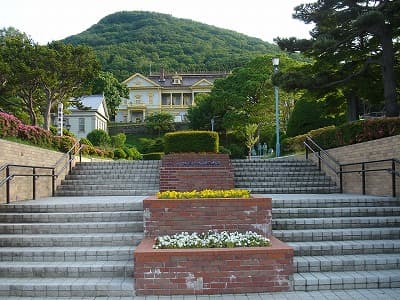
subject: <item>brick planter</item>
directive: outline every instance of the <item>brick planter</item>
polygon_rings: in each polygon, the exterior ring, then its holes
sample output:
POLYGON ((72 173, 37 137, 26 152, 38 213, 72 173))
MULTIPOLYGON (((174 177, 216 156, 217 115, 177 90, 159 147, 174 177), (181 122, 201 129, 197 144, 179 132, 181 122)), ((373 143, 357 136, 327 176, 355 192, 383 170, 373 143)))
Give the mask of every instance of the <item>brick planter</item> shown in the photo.
POLYGON ((155 197, 149 197, 143 200, 144 216, 144 228, 145 236, 150 236, 155 237, 161 235, 178 233, 183 231, 190 232, 204 232, 209 230, 228 231, 235 231, 244 232, 250 230, 267 237, 271 235, 271 213, 272 207, 271 198, 263 197, 254 195, 248 199, 237 198, 215 199, 158 199, 155 197))
POLYGON ((270 237, 273 246, 265 247, 231 248, 217 249, 213 248, 201 249, 152 249, 154 238, 145 238, 134 252, 134 266, 135 288, 137 295, 165 295, 188 294, 213 294, 259 292, 270 292, 287 291, 292 289, 291 279, 293 272, 293 249, 275 238, 270 237))
POLYGON ((203 154, 197 153, 180 153, 178 154, 171 154, 165 155, 162 159, 160 170, 160 191, 174 190, 175 191, 186 191, 210 189, 234 189, 234 172, 228 154, 223 154, 207 153, 203 154))

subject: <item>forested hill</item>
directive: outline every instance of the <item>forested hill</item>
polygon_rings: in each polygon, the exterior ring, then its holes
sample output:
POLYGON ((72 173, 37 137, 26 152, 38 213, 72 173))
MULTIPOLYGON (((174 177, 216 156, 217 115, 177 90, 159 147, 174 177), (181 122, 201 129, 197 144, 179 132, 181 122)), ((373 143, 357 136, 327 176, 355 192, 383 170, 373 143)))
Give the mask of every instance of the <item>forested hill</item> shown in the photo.
POLYGON ((190 20, 176 18, 170 15, 148 12, 128 12, 124 11, 112 14, 105 17, 97 23, 82 33, 66 38, 64 42, 87 45, 94 48, 102 65, 104 70, 112 72, 120 80, 125 79, 133 73, 138 72, 148 74, 150 69, 157 73, 162 65, 169 72, 218 71, 229 70, 242 65, 255 55, 262 54, 276 53, 280 51, 277 46, 252 37, 229 30, 219 28, 190 20))

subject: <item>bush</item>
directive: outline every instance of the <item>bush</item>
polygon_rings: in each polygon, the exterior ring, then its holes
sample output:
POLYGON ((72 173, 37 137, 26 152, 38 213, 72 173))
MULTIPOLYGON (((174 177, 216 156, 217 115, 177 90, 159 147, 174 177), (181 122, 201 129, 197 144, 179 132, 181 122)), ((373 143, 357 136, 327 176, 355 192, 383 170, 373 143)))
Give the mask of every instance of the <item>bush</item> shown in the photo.
POLYGON ((219 143, 219 137, 217 133, 208 131, 180 131, 172 133, 168 133, 164 136, 165 144, 164 148, 166 153, 171 153, 194 152, 198 153, 201 152, 209 152, 218 153, 219 143))
POLYGON ((330 126, 310 131, 309 133, 291 138, 285 139, 282 143, 283 152, 298 152, 304 150, 303 142, 308 135, 323 149, 327 149, 359 143, 400 134, 400 118, 396 118, 378 118, 366 120, 361 120, 344 124, 338 127, 330 126))
POLYGON ((148 138, 139 138, 140 145, 139 148, 140 152, 143 153, 160 152, 164 151, 164 142, 163 138, 158 138, 154 139, 148 138))
POLYGON ((134 147, 132 147, 128 150, 130 150, 132 154, 131 158, 134 160, 141 160, 142 158, 142 154, 134 147))
POLYGON ((116 148, 118 149, 114 149, 114 158, 117 159, 125 159, 127 156, 125 152, 122 148, 116 148))
POLYGON ((86 145, 93 147, 93 144, 86 138, 81 138, 80 141, 81 144, 86 145))
POLYGON ((161 160, 164 155, 164 152, 153 152, 155 153, 150 153, 142 154, 143 161, 144 160, 161 160))
POLYGON ((245 147, 241 146, 237 144, 231 143, 233 144, 229 144, 227 147, 231 153, 230 156, 232 158, 240 159, 241 158, 245 158, 246 156, 246 151, 245 147))
POLYGON ((108 133, 103 130, 99 129, 96 129, 92 131, 87 135, 87 139, 95 146, 105 146, 109 145, 111 140, 109 135, 108 134, 108 133))
POLYGON ((223 146, 219 146, 219 153, 221 153, 231 155, 231 151, 227 148, 226 148, 223 146))
POLYGON ((111 136, 111 145, 115 148, 119 148, 123 147, 126 141, 126 135, 124 133, 120 133, 113 136, 111 136))

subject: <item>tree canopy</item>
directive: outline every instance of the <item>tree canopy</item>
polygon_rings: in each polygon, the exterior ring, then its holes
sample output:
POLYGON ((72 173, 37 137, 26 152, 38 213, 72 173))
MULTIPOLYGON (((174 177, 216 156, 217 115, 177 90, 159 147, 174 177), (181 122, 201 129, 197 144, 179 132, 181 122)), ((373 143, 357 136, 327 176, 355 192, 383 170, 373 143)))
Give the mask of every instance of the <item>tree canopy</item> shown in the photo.
POLYGON ((355 1, 339 0, 319 0, 313 3, 299 5, 295 9, 294 17, 308 24, 312 23, 316 25, 311 32, 311 39, 277 38, 276 40, 281 49, 296 52, 300 52, 313 59, 313 65, 305 66, 281 76, 281 81, 285 82, 286 88, 305 88, 321 93, 330 93, 335 89, 339 88, 348 101, 349 107, 359 105, 356 103, 361 99, 367 100, 371 105, 383 98, 385 112, 387 116, 395 116, 399 115, 396 72, 399 74, 395 67, 398 63, 400 46, 399 40, 400 34, 400 1, 386 0, 359 0, 355 1))

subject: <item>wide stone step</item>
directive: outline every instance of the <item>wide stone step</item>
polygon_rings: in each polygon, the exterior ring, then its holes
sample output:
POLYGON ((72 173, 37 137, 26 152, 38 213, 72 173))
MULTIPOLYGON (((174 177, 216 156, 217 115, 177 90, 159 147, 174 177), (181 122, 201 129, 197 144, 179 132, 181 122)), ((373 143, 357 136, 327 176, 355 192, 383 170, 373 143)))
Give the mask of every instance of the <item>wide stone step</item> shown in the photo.
POLYGON ((72 246, 82 247, 87 246, 132 245, 138 245, 143 237, 143 233, 94 233, 90 234, 4 234, 0 235, 0 247, 33 247, 72 246))
POLYGON ((107 278, 51 278, 11 278, 7 277, 0 280, 0 296, 5 296, 40 297, 90 297, 91 299, 95 297, 134 297, 134 286, 132 278, 113 277, 107 278))
POLYGON ((139 172, 134 174, 124 173, 105 172, 100 174, 98 173, 79 175, 81 174, 68 174, 66 177, 67 180, 72 179, 80 180, 91 179, 95 178, 115 180, 120 180, 141 179, 146 180, 151 179, 155 179, 159 178, 159 173, 158 171, 156 172, 151 172, 147 173, 143 172, 139 172))
POLYGON ((378 216, 400 216, 400 206, 388 206, 386 207, 348 207, 326 208, 273 208, 273 211, 272 211, 274 219, 289 218, 301 218, 306 217, 310 218, 333 217, 355 217, 378 216))
POLYGON ((133 277, 133 264, 132 260, 128 260, 124 261, 96 261, 58 262, 60 261, 52 262, 0 262, 0 277, 11 277, 20 278, 33 277, 37 278, 44 277, 50 277, 54 278, 65 277, 88 278, 117 277, 133 277))
POLYGON ((121 211, 103 212, 99 211, 89 212, 73 212, 51 213, 0 213, 0 223, 52 223, 75 222, 86 222, 84 223, 92 222, 135 221, 143 221, 143 210, 138 210, 136 211, 121 211))
POLYGON ((239 181, 234 185, 239 188, 243 188, 245 187, 250 189, 257 188, 275 188, 308 187, 327 187, 334 186, 334 183, 330 181, 326 180, 327 181, 306 181, 298 180, 300 181, 295 181, 289 182, 291 181, 273 182, 269 181, 257 182, 249 182, 239 181))
POLYGON ((69 191, 73 190, 71 191, 77 190, 75 191, 104 190, 156 190, 159 186, 155 184, 147 184, 145 188, 143 188, 143 184, 138 183, 136 184, 121 184, 118 182, 114 182, 116 183, 109 182, 101 184, 100 182, 96 182, 92 184, 63 185, 59 186, 56 191, 63 191, 61 190, 69 191))
POLYGON ((295 272, 299 273, 308 272, 331 272, 354 271, 371 271, 376 270, 399 269, 400 265, 400 256, 398 252, 394 254, 380 254, 358 255, 346 255, 324 256, 308 256, 294 257, 294 262, 295 272))
POLYGON ((286 242, 316 241, 333 241, 356 240, 371 240, 396 239, 400 239, 400 227, 392 227, 388 228, 355 228, 333 229, 313 229, 291 230, 273 230, 273 235, 279 239, 286 242))
POLYGON ((73 175, 95 175, 104 176, 108 174, 125 175, 129 175, 133 176, 139 174, 149 174, 149 176, 153 175, 153 176, 158 173, 158 170, 150 171, 141 170, 135 169, 129 169, 123 170, 125 169, 105 170, 97 170, 77 169, 73 169, 71 173, 73 175))
POLYGON ((299 195, 294 195, 290 197, 277 195, 271 195, 273 199, 272 203, 273 209, 278 208, 330 208, 363 207, 371 207, 394 206, 399 206, 400 201, 390 197, 384 197, 360 195, 339 194, 325 195, 312 195, 308 194, 303 196, 299 195))
POLYGON ((367 217, 347 217, 325 218, 300 218, 280 219, 276 219, 276 218, 272 220, 272 228, 275 230, 287 230, 310 229, 327 229, 350 228, 357 228, 380 227, 400 227, 400 217, 398 216, 374 217, 371 216, 367 217))
POLYGON ((75 234, 80 233, 130 233, 143 231, 143 221, 137 221, 131 222, 125 221, 123 222, 103 222, 71 223, 73 222, 63 223, 16 223, 10 224, 0 223, 0 234, 56 234, 71 233, 75 234))
POLYGON ((288 182, 305 181, 326 182, 331 182, 331 181, 328 177, 320 175, 312 175, 308 176, 293 176, 287 177, 288 176, 263 177, 259 176, 257 177, 253 176, 241 177, 235 177, 235 182, 265 182, 267 181, 276 183, 277 182, 283 182, 281 181, 288 182))
POLYGON ((67 179, 62 181, 62 185, 72 185, 76 186, 81 185, 100 184, 103 183, 104 185, 104 180, 108 180, 107 181, 108 184, 113 183, 117 184, 121 186, 126 185, 144 185, 142 184, 151 185, 158 185, 159 183, 159 179, 158 177, 150 178, 131 178, 121 179, 107 178, 107 179, 92 177, 94 178, 87 178, 85 177, 81 179, 67 179))
POLYGON ((156 194, 158 191, 158 189, 153 189, 149 190, 145 189, 137 189, 133 190, 87 190, 79 191, 73 190, 69 191, 59 190, 56 191, 56 196, 64 196, 62 197, 69 196, 75 197, 82 196, 86 197, 91 196, 148 196, 156 194))
POLYGON ((298 193, 311 194, 309 193, 316 194, 336 193, 338 192, 338 188, 333 186, 329 187, 286 187, 264 188, 254 188, 248 189, 254 194, 300 194, 298 193))
POLYGON ((299 273, 295 273, 293 277, 294 279, 294 290, 298 291, 302 291, 325 290, 329 289, 333 290, 338 289, 358 289, 389 288, 395 288, 400 287, 400 270, 396 269, 391 270, 367 271, 328 272, 319 272, 299 273))
POLYGON ((133 253, 136 248, 134 245, 124 246, 112 246, 95 246, 73 247, 2 247, 0 250, 0 261, 5 262, 64 262, 87 261, 122 261, 131 260, 132 262, 133 253))
POLYGON ((385 254, 400 253, 400 240, 348 240, 344 241, 319 241, 308 242, 304 241, 298 242, 287 242, 294 250, 296 256, 309 256, 342 255, 376 254, 385 254))

